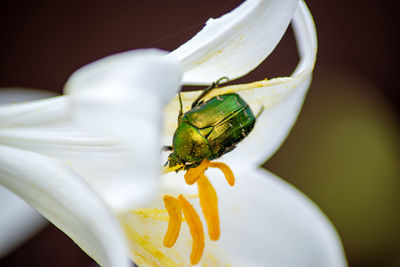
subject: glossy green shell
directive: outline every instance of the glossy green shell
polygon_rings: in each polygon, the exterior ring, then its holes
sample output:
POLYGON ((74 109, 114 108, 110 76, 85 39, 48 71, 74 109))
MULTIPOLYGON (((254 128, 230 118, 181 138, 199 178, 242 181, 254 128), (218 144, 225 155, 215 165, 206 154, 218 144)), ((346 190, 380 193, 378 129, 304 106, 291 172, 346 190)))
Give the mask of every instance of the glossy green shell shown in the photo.
POLYGON ((170 167, 180 164, 191 164, 194 166, 198 165, 204 158, 210 160, 218 158, 235 148, 236 144, 238 143, 250 133, 254 126, 256 119, 248 104, 237 94, 231 93, 214 97, 203 103, 196 106, 184 114, 175 132, 173 139, 173 152, 169 158, 169 163, 170 167))

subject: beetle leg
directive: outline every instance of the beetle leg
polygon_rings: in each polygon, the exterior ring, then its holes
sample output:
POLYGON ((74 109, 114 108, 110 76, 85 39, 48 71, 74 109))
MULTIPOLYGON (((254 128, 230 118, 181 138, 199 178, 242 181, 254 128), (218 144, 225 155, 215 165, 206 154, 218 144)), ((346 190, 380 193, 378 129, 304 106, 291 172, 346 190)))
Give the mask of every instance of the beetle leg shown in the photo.
POLYGON ((229 80, 230 79, 226 76, 224 76, 222 77, 215 82, 218 87, 220 83, 221 84, 223 80, 226 80, 227 83, 229 80))
POLYGON ((236 145, 232 145, 230 146, 225 148, 224 153, 224 154, 229 152, 235 149, 236 147, 236 145))
POLYGON ((191 108, 193 108, 198 105, 199 105, 199 101, 203 98, 212 90, 216 88, 221 84, 223 80, 229 81, 229 78, 225 76, 221 78, 214 82, 208 87, 203 90, 203 91, 196 99, 192 104, 191 108))
POLYGON ((181 92, 179 92, 178 97, 179 95, 179 99, 180 107, 178 117, 178 125, 180 124, 183 114, 183 107, 182 103, 181 92))

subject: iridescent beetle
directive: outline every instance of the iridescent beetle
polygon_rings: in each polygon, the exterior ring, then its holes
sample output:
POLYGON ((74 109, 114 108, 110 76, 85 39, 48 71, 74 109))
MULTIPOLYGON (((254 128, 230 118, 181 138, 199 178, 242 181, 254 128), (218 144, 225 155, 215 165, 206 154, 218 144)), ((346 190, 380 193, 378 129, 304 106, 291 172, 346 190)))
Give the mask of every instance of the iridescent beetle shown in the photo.
POLYGON ((253 129, 256 119, 248 104, 236 93, 229 93, 215 96, 205 102, 203 99, 210 91, 217 87, 222 80, 228 80, 228 77, 223 77, 206 88, 192 104, 191 109, 183 115, 181 95, 179 93, 180 109, 178 119, 178 126, 174 134, 172 146, 165 146, 164 150, 174 151, 168 157, 168 167, 178 171, 197 167, 204 159, 211 160, 217 159, 226 153, 232 151, 240 141, 246 137, 253 129))

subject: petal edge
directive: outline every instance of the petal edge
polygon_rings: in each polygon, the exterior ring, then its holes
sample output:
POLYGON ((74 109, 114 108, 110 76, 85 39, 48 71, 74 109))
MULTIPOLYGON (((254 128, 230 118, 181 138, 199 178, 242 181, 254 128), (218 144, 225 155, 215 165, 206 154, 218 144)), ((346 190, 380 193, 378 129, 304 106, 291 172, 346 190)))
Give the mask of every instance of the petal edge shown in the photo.
POLYGON ((106 206, 77 174, 60 162, 39 154, 0 145, 0 183, 11 190, 38 210, 57 226, 72 238, 77 244, 100 264, 106 266, 114 266, 129 267, 127 249, 122 232, 117 222, 106 206))

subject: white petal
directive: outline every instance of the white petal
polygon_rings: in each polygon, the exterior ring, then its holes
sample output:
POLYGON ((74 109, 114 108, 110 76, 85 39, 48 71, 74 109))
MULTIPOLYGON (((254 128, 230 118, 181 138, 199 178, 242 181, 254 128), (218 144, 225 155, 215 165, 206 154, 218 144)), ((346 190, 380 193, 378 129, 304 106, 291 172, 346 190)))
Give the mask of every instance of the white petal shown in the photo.
POLYGON ((138 50, 111 56, 86 66, 74 73, 68 82, 66 90, 70 95, 17 104, 0 106, 0 139, 2 144, 36 152, 62 160, 81 175, 112 208, 118 210, 134 204, 137 205, 155 190, 160 166, 158 158, 160 154, 160 135, 162 108, 169 98, 179 90, 181 76, 180 63, 172 58, 165 58, 165 52, 153 50, 138 50), (77 118, 78 124, 71 118, 73 114, 77 118))
POLYGON ((262 169, 237 173, 234 167, 237 182, 232 189, 221 178, 209 171, 209 176, 216 187, 219 197, 221 224, 221 238, 219 244, 235 265, 240 266, 284 266, 309 267, 316 266, 332 267, 347 266, 341 243, 335 230, 329 221, 316 205, 293 187, 277 177, 262 169))
POLYGON ((0 258, 4 256, 33 235, 46 224, 46 220, 35 210, 22 200, 1 186, 0 187, 0 258))
POLYGON ((248 73, 261 63, 273 50, 283 35, 296 9, 298 0, 249 0, 231 12, 218 19, 209 19, 205 27, 195 36, 189 41, 170 54, 177 56, 183 63, 184 72, 184 84, 208 84, 222 77, 227 76, 232 80, 242 76, 248 73))
MULTIPOLYGON (((21 118, 20 124, 11 126, 7 125, 0 128, 0 140, 2 144, 39 153, 62 161, 80 174, 83 179, 103 198, 106 203, 116 211, 132 204, 139 205, 155 190, 154 181, 151 180, 151 172, 157 172, 159 164, 153 170, 137 168, 131 170, 138 165, 141 158, 130 159, 128 146, 115 139, 88 132, 74 122, 69 115, 68 101, 69 97, 58 97, 55 99, 41 100, 40 109, 36 109, 38 102, 32 102, 4 107, 2 112, 9 114, 14 112, 15 117, 21 118), (46 119, 51 117, 53 107, 66 111, 64 116, 59 116, 60 122, 52 120, 48 121, 46 119), (39 123, 33 124, 28 120, 23 120, 23 114, 34 114, 38 113, 36 118, 43 120, 39 123), (42 119, 39 114, 44 114, 42 119)), ((136 147, 142 145, 149 149, 151 144, 155 146, 156 140, 149 144, 138 143, 136 147)), ((161 147, 157 144, 157 157, 161 147)))
MULTIPOLYGON (((105 154, 97 160, 91 157, 92 162, 87 162, 94 170, 87 168, 88 172, 79 172, 85 177, 98 180, 107 181, 101 186, 108 195, 107 201, 117 209, 124 209, 138 203, 138 199, 151 194, 151 190, 155 190, 160 171, 160 149, 161 119, 163 107, 180 88, 182 72, 179 61, 171 57, 164 57, 168 53, 157 50, 150 49, 132 51, 110 56, 88 65, 75 72, 67 82, 65 90, 70 96, 74 118, 80 127, 90 130, 98 135, 110 136, 119 143, 120 147, 111 147, 111 158, 105 154), (99 177, 94 175, 96 162, 110 160, 102 163, 111 167, 99 177)), ((74 169, 78 165, 73 163, 74 169)))
POLYGON ((147 121, 154 121, 159 127, 162 108, 180 88, 181 71, 179 62, 172 57, 164 57, 168 53, 153 49, 144 50, 131 51, 110 56, 85 66, 74 73, 68 81, 65 87, 65 93, 70 95, 73 107, 74 117, 81 125, 89 129, 93 129, 114 137, 128 143, 138 143, 135 138, 146 137, 147 121))
MULTIPOLYGON (((207 254, 218 252, 217 256, 219 263, 228 263, 234 266, 276 266, 317 267, 321 266, 328 267, 338 267, 347 265, 340 240, 334 228, 326 217, 314 203, 296 189, 272 174, 260 168, 255 170, 249 169, 245 170, 240 166, 231 166, 235 174, 236 182, 233 187, 227 185, 222 173, 214 169, 207 170, 207 175, 217 191, 221 223, 221 238, 217 243, 211 242, 206 243, 206 257, 202 260, 207 261, 207 254)), ((188 194, 193 194, 192 190, 196 191, 196 186, 188 187, 184 183, 182 175, 168 174, 164 180, 164 191, 169 192, 176 192, 188 194)), ((191 200, 197 211, 201 210, 197 200, 191 200)), ((185 238, 190 240, 190 236, 185 238)))
POLYGON ((313 19, 311 14, 303 0, 301 0, 293 18, 292 25, 294 29, 294 33, 296 38, 298 49, 300 56, 300 62, 297 67, 295 71, 292 75, 292 77, 300 76, 302 74, 307 75, 313 70, 316 59, 317 49, 317 36, 315 27, 313 19))
POLYGON ((296 120, 309 87, 316 58, 317 48, 317 43, 315 27, 311 15, 304 2, 301 0, 293 18, 293 25, 300 56, 300 61, 294 73, 288 78, 280 78, 259 82, 258 87, 253 90, 247 90, 243 92, 243 96, 251 106, 256 107, 255 112, 257 112, 257 106, 262 105, 265 109, 257 121, 254 129, 248 137, 244 139, 237 149, 228 154, 226 160, 232 162, 241 163, 243 155, 251 155, 251 161, 256 165, 262 164, 277 150, 285 139, 296 120))
MULTIPOLYGON (((267 160, 279 147, 288 134, 298 115, 311 80, 312 71, 314 66, 316 55, 317 46, 315 30, 311 15, 303 2, 301 2, 295 14, 293 22, 301 59, 299 64, 295 72, 291 77, 266 80, 248 84, 224 87, 211 91, 207 98, 220 94, 235 92, 241 95, 251 107, 254 113, 257 114, 263 106, 264 110, 258 119, 252 132, 239 144, 237 148, 223 157, 223 161, 232 164, 241 164, 243 161, 243 155, 252 155, 246 160, 246 164, 252 164, 256 166, 267 160)), ((178 98, 177 97, 167 106, 165 118, 166 122, 163 139, 164 144, 170 144, 176 127, 176 120, 179 108, 178 98)), ((185 112, 190 107, 191 103, 200 92, 183 92, 182 96, 185 112)))
POLYGON ((119 210, 129 206, 139 205, 143 201, 156 189, 154 183, 151 179, 151 174, 159 169, 159 163, 155 170, 137 168, 138 162, 142 159, 138 158, 134 161, 130 158, 130 152, 127 146, 120 143, 113 139, 95 136, 83 131, 71 122, 70 125, 62 125, 58 126, 53 124, 24 127, 3 128, 0 132, 0 137, 1 143, 10 146, 39 153, 43 155, 60 160, 69 166, 80 175, 103 200, 114 210, 119 210))
POLYGON ((125 241, 117 222, 106 206, 82 179, 73 171, 59 162, 42 155, 5 146, 0 146, 0 183, 18 195, 38 210, 52 222, 72 238, 77 244, 100 264, 106 266, 129 266, 129 262, 126 257, 127 253, 125 241))
POLYGON ((68 98, 63 96, 49 98, 22 103, 8 104, 0 105, 0 127, 6 127, 25 125, 23 126, 49 123, 59 123, 64 120, 68 119, 69 113, 69 105, 68 98))
MULTIPOLYGON (((22 200, 9 191, 2 187, 0 187, 0 258, 5 255, 24 241, 29 238, 46 224, 46 220, 35 210, 22 200)), ((0 104, 8 104, 41 99, 51 97, 57 95, 53 92, 34 89, 12 87, 14 88, 0 88, 0 104)), ((5 121, 4 120, 0 120, 0 124, 5 121)), ((13 119, 9 121, 14 123, 13 119)))
MULTIPOLYGON (((233 187, 229 186, 219 170, 208 169, 206 173, 217 193, 221 225, 221 236, 218 242, 210 241, 207 235, 207 228, 203 218, 203 224, 206 237, 206 243, 204 253, 200 264, 215 266, 269 266, 278 267, 282 266, 311 267, 339 267, 347 265, 340 239, 331 223, 315 204, 295 188, 263 169, 245 169, 241 166, 231 166, 237 180, 233 187)), ((163 248, 162 241, 168 224, 166 212, 144 216, 131 211, 121 218, 124 224, 128 224, 136 233, 134 240, 138 240, 138 235, 150 245, 144 248, 132 242, 130 244, 132 249, 142 255, 140 259, 150 263, 155 256, 162 262, 175 262, 179 266, 190 266, 189 258, 192 240, 186 223, 183 223, 178 240, 172 248, 163 248)), ((197 196, 197 186, 189 186, 185 184, 182 173, 170 173, 162 178, 163 186, 159 197, 142 207, 147 208, 156 208, 160 213, 163 209, 162 194, 168 194, 174 196, 182 194, 190 201, 202 218, 201 209, 197 196)))

